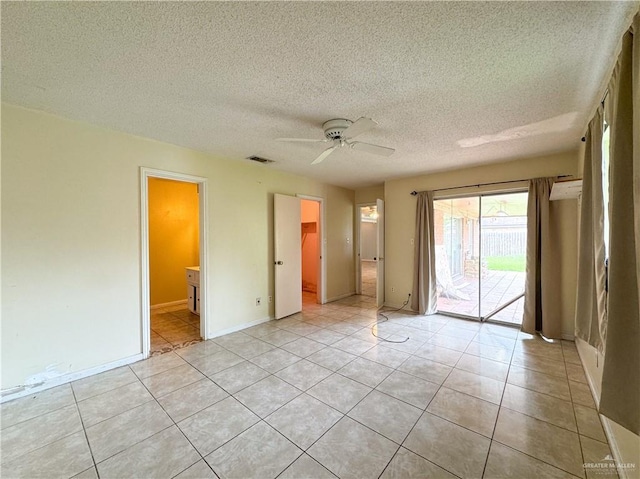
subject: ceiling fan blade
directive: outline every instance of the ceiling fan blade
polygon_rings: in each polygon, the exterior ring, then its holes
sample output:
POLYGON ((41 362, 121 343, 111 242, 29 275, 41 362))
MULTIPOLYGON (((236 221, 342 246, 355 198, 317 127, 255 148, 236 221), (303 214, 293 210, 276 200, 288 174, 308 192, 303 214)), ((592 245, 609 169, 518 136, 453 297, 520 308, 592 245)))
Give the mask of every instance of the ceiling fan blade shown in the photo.
POLYGON ((315 143, 320 142, 326 142, 329 140, 325 139, 314 139, 294 138, 278 138, 274 141, 289 142, 311 142, 315 143))
POLYGON ((333 146, 323 151, 311 164, 313 165, 321 163, 325 159, 339 146, 333 146))
POLYGON ((389 156, 395 152, 395 149, 380 146, 362 142, 351 142, 350 147, 354 149, 363 151, 365 152, 382 156, 389 156))
POLYGON ((361 117, 353 123, 343 132, 342 136, 345 138, 350 139, 355 137, 376 126, 377 122, 369 118, 361 117))

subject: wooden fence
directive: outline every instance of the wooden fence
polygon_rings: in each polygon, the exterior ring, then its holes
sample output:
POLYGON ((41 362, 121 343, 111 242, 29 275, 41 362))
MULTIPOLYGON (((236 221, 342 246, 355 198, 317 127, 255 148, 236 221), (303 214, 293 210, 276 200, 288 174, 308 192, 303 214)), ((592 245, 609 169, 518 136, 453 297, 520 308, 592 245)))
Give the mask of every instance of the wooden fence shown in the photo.
POLYGON ((520 256, 526 254, 526 231, 500 231, 482 230, 482 254, 484 257, 499 256, 520 256))

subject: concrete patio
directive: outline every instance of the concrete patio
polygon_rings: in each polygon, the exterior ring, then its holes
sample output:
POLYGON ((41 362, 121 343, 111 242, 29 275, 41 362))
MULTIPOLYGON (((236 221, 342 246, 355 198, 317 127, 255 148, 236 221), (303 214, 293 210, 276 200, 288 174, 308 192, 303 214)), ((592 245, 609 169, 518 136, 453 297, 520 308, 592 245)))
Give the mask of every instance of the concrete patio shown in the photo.
MULTIPOLYGON (((467 300, 456 299, 439 294, 438 303, 438 311, 442 313, 454 313, 479 318, 479 299, 481 295, 482 311, 483 316, 488 314, 498 307, 524 292, 525 272, 497 271, 487 271, 486 276, 482 278, 480 287, 477 278, 469 277, 463 277, 455 282, 457 290, 471 299, 467 300), (479 288, 483 289, 479 296, 479 288)), ((524 298, 522 298, 490 318, 491 320, 521 325, 522 321, 524 298)))

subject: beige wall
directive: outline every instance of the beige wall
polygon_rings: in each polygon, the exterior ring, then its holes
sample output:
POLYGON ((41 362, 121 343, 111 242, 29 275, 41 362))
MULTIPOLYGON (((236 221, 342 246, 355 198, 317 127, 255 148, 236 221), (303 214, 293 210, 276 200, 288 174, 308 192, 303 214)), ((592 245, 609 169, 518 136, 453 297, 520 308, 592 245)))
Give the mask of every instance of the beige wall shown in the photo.
MULTIPOLYGON (((409 193, 414 190, 418 191, 457 187, 492 182, 511 181, 539 177, 562 175, 575 175, 578 171, 577 152, 534 158, 524 159, 389 181, 385 183, 384 197, 385 201, 385 293, 386 303, 392 306, 400 306, 412 289, 413 273, 413 248, 412 243, 415 233, 415 218, 416 198, 409 193), (395 292, 391 293, 391 288, 395 288, 395 292)), ((563 333, 569 337, 573 337, 573 327, 575 303, 577 233, 575 200, 565 200, 558 203, 555 207, 562 222, 560 247, 562 252, 563 333)), ((506 191, 516 188, 526 188, 527 182, 521 182, 477 188, 465 188, 439 193, 440 196, 469 194, 492 191, 506 191)))
POLYGON ((353 248, 354 192, 244 161, 233 161, 13 106, 2 105, 2 389, 95 367, 141 353, 140 166, 144 166, 208 178, 208 305, 209 323, 208 336, 273 315, 273 304, 265 301, 255 307, 255 298, 273 295, 273 193, 304 194, 325 198, 326 223, 327 297, 331 299, 355 292, 353 248))
POLYGON ((558 262, 557 273, 559 277, 560 295, 562 299, 561 310, 563 324, 562 331, 563 339, 573 339, 575 330, 575 310, 577 286, 577 273, 578 215, 578 202, 576 198, 551 202, 553 210, 551 218, 555 223, 554 227, 558 238, 556 251, 558 262))
POLYGON ((377 199, 384 199, 384 184, 376 186, 361 188, 355 190, 355 203, 358 204, 375 203, 377 199))
POLYGON ((163 304, 183 300, 187 298, 185 268, 189 266, 199 266, 199 244, 198 193, 196 184, 149 177, 148 184, 149 227, 149 264, 150 298, 151 305, 163 304))

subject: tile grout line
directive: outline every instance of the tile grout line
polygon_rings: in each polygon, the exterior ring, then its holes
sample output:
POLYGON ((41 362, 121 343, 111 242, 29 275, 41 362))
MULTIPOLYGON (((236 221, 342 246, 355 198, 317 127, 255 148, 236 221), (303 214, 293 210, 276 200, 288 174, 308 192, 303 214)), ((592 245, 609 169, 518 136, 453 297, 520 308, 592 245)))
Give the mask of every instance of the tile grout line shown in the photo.
MULTIPOLYGON (((556 465, 551 464, 547 461, 515 448, 512 446, 503 443, 497 440, 492 437, 492 443, 495 442, 511 449, 534 459, 557 469, 567 473, 574 477, 578 477, 572 473, 556 465)), ((579 436, 580 436, 578 432, 571 431, 556 425, 535 417, 522 413, 516 410, 515 412, 526 416, 544 423, 564 429, 579 436)), ((510 410, 510 408, 504 407, 501 403, 500 409, 504 408, 510 410)), ((573 411, 573 402, 571 400, 572 407, 573 411)), ((494 428, 494 436, 495 434, 495 426, 494 428)), ((582 453, 582 446, 581 448, 581 455, 582 453)), ((496 428, 497 426, 497 420, 496 422, 496 428)), ((546 395, 552 397, 554 396, 546 395)), ((486 470, 486 464, 485 467, 486 470)))
POLYGON ((484 477, 488 463, 489 456, 494 440, 495 432, 497 428, 498 420, 500 415, 500 411, 502 408, 502 404, 507 385, 508 378, 511 370, 515 349, 515 347, 511 354, 510 361, 508 367, 507 374, 501 396, 499 405, 498 406, 498 411, 492 432, 490 440, 489 450, 487 452, 487 456, 485 459, 485 463, 483 468, 482 477, 484 477))
MULTIPOLYGON (((156 403, 162 410, 171 421, 173 424, 167 427, 136 443, 136 445, 147 440, 156 435, 163 432, 172 427, 175 426, 177 430, 181 433, 200 457, 203 461, 204 458, 178 425, 171 415, 168 413, 164 407, 154 395, 142 381, 140 381, 147 391, 151 396, 156 403)), ((183 472, 195 464, 200 461, 197 461, 178 473, 179 474, 183 472)), ((133 444, 126 449, 123 452, 130 448, 134 446, 133 444)), ((114 458, 115 455, 109 456, 114 458)))
MULTIPOLYGON (((28 421, 38 418, 72 405, 73 404, 68 404, 61 406, 22 420, 20 421, 0 429, 0 436, 2 432, 19 425, 23 424, 28 421)), ((35 393, 36 395, 48 391, 52 390, 59 387, 63 387, 68 384, 71 390, 71 383, 66 383, 55 387, 35 393)), ((21 397, 13 400, 3 404, 8 404, 13 401, 17 401, 30 397, 30 395, 21 397)), ((2 409, 0 407, 0 414, 2 409)), ((72 392, 73 395, 73 389, 72 392)), ((75 402, 75 396, 74 399, 75 402)))
MULTIPOLYGON (((573 393, 571 389, 567 373, 567 384, 568 384, 571 403, 571 407, 576 425, 576 429, 578 437, 578 443, 580 448, 580 452, 583 464, 583 477, 586 477, 586 470, 584 469, 584 465, 586 461, 584 454, 582 435, 580 432, 580 428, 576 412, 575 411, 575 404, 573 400, 573 393)), ((566 372, 566 359, 564 355, 564 348, 562 348, 562 352, 566 372)), ((600 420, 598 414, 598 420, 600 420)), ((610 446, 607 444, 608 448, 610 446)))
MULTIPOLYGON (((332 406, 326 403, 320 399, 307 393, 307 391, 314 387, 322 382, 329 377, 334 374, 339 374, 338 371, 333 371, 331 375, 326 378, 322 379, 312 386, 306 391, 303 391, 303 394, 306 394, 325 405, 333 410, 337 411, 338 413, 342 414, 342 417, 313 442, 302 452, 306 454, 308 450, 330 431, 339 422, 346 417, 350 419, 364 427, 372 432, 381 436, 395 444, 399 444, 398 443, 379 432, 375 431, 365 424, 364 424, 348 415, 348 414, 367 398, 373 391, 376 391, 392 398, 400 401, 398 398, 394 398, 381 391, 380 391, 368 385, 355 380, 354 381, 372 389, 364 396, 345 413, 337 410, 332 406)), ((402 445, 400 443, 397 448, 395 453, 391 457, 391 458, 383 470, 384 471, 395 455, 402 445)), ((274 412, 284 407, 292 401, 301 396, 300 395, 286 403, 269 415, 276 413, 274 412)), ((356 355, 353 359, 348 362, 345 366, 351 363, 357 359, 363 357, 360 355, 356 355)), ((374 346, 361 354, 364 354, 376 346, 374 346)), ((393 373, 393 371, 387 375, 385 379, 393 373)), ((347 378, 345 379, 354 380, 342 375, 341 376, 347 378)), ((378 385, 382 383, 384 379, 378 383, 378 385)), ((321 465, 326 468, 322 463, 318 463, 321 465)), ((398 369, 391 368, 395 371, 398 369)), ((404 404, 409 404, 403 401, 404 404)), ((266 417, 264 420, 266 423, 266 417)), ((405 361, 408 359, 410 358, 406 358, 405 361)), ((416 407, 411 405, 409 406, 416 407)), ((362 358, 365 359, 367 358, 362 358)), ((421 408, 416 408, 419 409, 421 408)), ((406 440, 406 435, 405 438, 406 440)))
MULTIPOLYGON (((374 343, 369 343, 371 346, 365 351, 360 354, 357 354, 340 368, 336 371, 326 368, 331 373, 326 377, 331 377, 334 373, 342 377, 356 382, 357 383, 362 384, 367 387, 371 389, 367 394, 360 399, 353 407, 351 407, 347 413, 342 413, 339 411, 342 416, 338 421, 338 422, 345 417, 349 417, 352 420, 361 425, 367 429, 375 433, 380 435, 388 440, 392 441, 395 444, 399 444, 394 441, 390 439, 386 436, 372 429, 366 425, 355 419, 348 416, 349 412, 353 411, 358 405, 362 403, 366 398, 370 396, 372 391, 375 390, 382 394, 389 397, 408 405, 415 407, 415 406, 402 400, 403 399, 396 398, 384 392, 377 389, 377 387, 381 384, 392 374, 397 371, 402 373, 407 374, 412 377, 425 381, 424 378, 399 370, 399 369, 405 362, 414 357, 423 359, 428 361, 432 360, 428 358, 423 358, 416 354, 417 349, 409 353, 405 350, 391 348, 396 351, 408 354, 408 357, 395 366, 389 366, 388 364, 380 363, 377 361, 365 358, 361 355, 365 354, 373 349, 385 344, 380 342, 374 343), (375 387, 372 388, 371 386, 365 383, 361 383, 359 380, 351 378, 339 372, 343 368, 355 361, 357 358, 361 358, 365 360, 372 361, 375 363, 391 369, 391 372, 388 373, 383 380, 378 382, 375 387)), ((451 350, 461 353, 455 364, 452 366, 449 364, 440 363, 439 361, 435 361, 436 363, 445 365, 451 369, 447 374, 443 381, 439 385, 428 380, 426 382, 437 385, 438 387, 436 391, 431 399, 424 408, 417 408, 422 410, 421 417, 425 413, 427 409, 437 394, 441 391, 444 386, 444 383, 447 379, 452 373, 454 369, 462 369, 457 367, 461 359, 464 354, 471 354, 464 351, 451 350)), ((284 367, 273 373, 265 370, 268 374, 269 373, 266 377, 254 382, 233 394, 226 397, 232 397, 241 404, 242 404, 234 395, 238 393, 249 387, 250 387, 264 379, 268 378, 269 376, 273 376, 294 387, 299 390, 296 386, 283 379, 276 376, 276 372, 277 373, 290 366, 290 365, 284 367)), ((80 417, 82 427, 92 456, 93 463, 97 474, 97 467, 91 446, 89 443, 87 434, 86 433, 86 427, 84 426, 84 422, 80 414, 77 397, 75 396, 75 392, 72 387, 72 391, 77 411, 80 417)), ((515 348, 511 348, 511 358, 508 364, 508 370, 507 377, 503 383, 502 393, 499 406, 498 404, 499 410, 503 407, 502 403, 506 389, 506 384, 511 384, 507 382, 508 380, 508 376, 512 366, 514 366, 513 362, 513 358, 515 353, 515 348)), ((169 417, 173 424, 177 426, 181 433, 187 440, 189 443, 196 451, 203 460, 204 458, 187 437, 170 415, 166 411, 163 406, 159 402, 158 398, 156 398, 152 393, 151 396, 161 408, 169 417)), ((269 415, 274 413, 283 407, 284 407, 292 401, 299 397, 303 394, 308 394, 307 391, 319 384, 327 378, 323 378, 323 379, 319 381, 306 390, 304 390, 293 398, 286 402, 275 410, 269 414, 269 415)), ((189 361, 183 358, 178 354, 176 353, 177 356, 181 358, 181 360, 188 364, 197 371, 201 373, 204 377, 199 380, 203 380, 205 378, 210 381, 218 387, 220 387, 220 385, 214 381, 211 377, 203 373, 189 361)), ((254 365, 260 369, 264 369, 250 360, 256 358, 247 358, 241 355, 238 355, 224 346, 220 344, 213 342, 218 345, 224 351, 230 352, 230 353, 238 356, 242 358, 242 362, 247 362, 254 365)), ((282 433, 272 426, 266 421, 266 417, 268 417, 268 414, 263 420, 259 415, 255 414, 252 410, 243 404, 243 406, 253 413, 258 418, 258 422, 253 425, 263 422, 282 436, 286 438, 282 433)), ((404 438, 401 444, 400 444, 383 470, 384 472, 398 452, 402 446, 402 444, 413 430, 419 419, 418 419, 409 432, 404 438)), ((345 338, 353 337, 353 339, 357 339, 363 341, 358 337, 354 337, 354 335, 359 333, 366 328, 361 328, 348 335, 345 335, 345 338)), ((322 437, 337 424, 337 422, 310 445, 309 448, 303 450, 303 454, 306 454, 306 450, 307 450, 311 447, 322 437)), ((312 354, 305 358, 301 358, 298 362, 303 359, 305 359, 310 362, 320 367, 325 367, 318 363, 317 363, 307 357, 314 355, 312 354)), ((452 421, 447 420, 446 418, 441 418, 444 420, 460 427, 468 430, 478 434, 477 432, 467 428, 459 425, 452 421)), ((328 345, 324 343, 318 342, 318 343, 323 345, 322 349, 317 352, 324 350, 329 347, 333 347, 334 342, 328 345)), ((225 442, 223 445, 226 444, 237 437, 239 435, 243 433, 247 430, 254 426, 252 425, 237 435, 225 442)), ((275 346, 273 350, 280 350, 290 352, 281 347, 288 343, 284 343, 280 346, 273 345, 271 346, 275 346)), ((313 325, 314 327, 318 327, 320 332, 322 330, 326 330, 333 331, 329 327, 323 326, 319 326, 313 325)), ((142 380, 138 375, 134 373, 137 380, 142 383, 146 390, 150 392, 146 386, 142 381, 142 380)), ((489 438, 491 442, 493 442, 493 435, 495 434, 495 430, 497 426, 497 418, 494 426, 492 436, 491 438, 489 438)), ((166 394, 170 394, 193 384, 194 383, 189 384, 181 387, 175 390, 166 394)), ((150 377, 169 371, 174 368, 170 368, 166 370, 159 372, 147 377, 150 377)), ((551 397, 556 397, 550 395, 526 388, 523 388, 532 391, 538 394, 542 394, 551 397)), ((431 338, 435 333, 418 328, 414 328, 419 331, 431 333, 431 338)), ((568 382, 568 376, 566 372, 566 360, 563 355, 564 362, 565 366, 565 378, 568 382)), ((258 337, 253 337, 255 336, 248 335, 250 338, 268 343, 268 342, 264 341, 258 337)), ((476 398, 475 396, 459 391, 458 392, 477 399, 484 400, 480 398, 476 398)), ((488 377, 481 374, 477 374, 471 371, 467 371, 471 374, 474 374, 480 377, 488 377)), ((488 451, 487 458, 485 458, 485 463, 483 473, 486 468, 488 460, 488 456, 489 452, 488 451)), ((229 369, 237 365, 234 365, 217 372, 216 374, 229 369)), ((533 457, 537 460, 547 464, 546 462, 522 452, 529 457, 533 457)), ((439 331, 443 328, 448 324, 452 323, 448 322, 440 326, 439 331)), ((401 323, 401 327, 406 327, 413 328, 412 326, 401 323)), ((149 437, 152 437, 161 432, 165 431, 169 426, 168 427, 154 434, 149 437)), ((290 467, 295 461, 295 460, 285 468, 280 474, 290 467)), ((339 320, 342 322, 348 322, 349 317, 339 320)), ((426 340, 420 344, 419 348, 430 341, 426 340)), ((342 350, 338 348, 334 348, 349 354, 354 354, 350 352, 342 350)), ((480 332, 479 330, 471 341, 476 338, 480 332)), ((491 360, 488 358, 484 358, 481 356, 475 356, 481 359, 486 359, 491 360)), ((326 405, 333 410, 336 410, 331 405, 326 405)), ((570 391, 570 398, 574 397, 570 389, 570 391)), ((285 329, 279 329, 282 331, 292 332, 285 329)), ((533 371, 541 374, 545 374, 538 371, 532 370, 533 371)), ((114 389, 115 390, 126 385, 122 385, 114 389)), ((89 398, 100 396, 96 395, 85 399, 91 399, 89 398)), ((547 423, 547 421, 543 421, 537 418, 533 418, 541 421, 547 423)), ((302 450, 303 449, 293 443, 295 446, 302 450)), ((573 407, 573 399, 571 399, 572 409, 573 407)), ((303 335, 306 339, 312 340, 314 339, 308 338, 303 335)), ((313 332, 307 334, 307 336, 313 334, 313 332)), ((104 392, 107 393, 114 390, 110 390, 104 392)), ((147 439, 147 438, 143 440, 136 443, 137 444, 147 439)), ((304 322, 304 318, 299 321, 304 322)), ((227 391, 222 388, 221 389, 227 393, 227 391)), ((318 400, 324 404, 327 404, 320 400, 318 400)), ((202 357, 207 357, 211 355, 208 355, 207 355, 202 357)), ((575 417, 575 408, 574 410, 574 419, 575 417)), ((268 352, 262 353, 267 355, 268 352)), ((505 445, 507 447, 514 449, 509 446, 505 445)), ((256 356, 257 358, 263 354, 256 356)), ((338 310, 341 308, 334 308, 338 310)), ((132 408, 128 410, 135 409, 136 408, 132 408)), ((529 416, 524 414, 529 417, 533 417, 534 416, 529 416)), ((321 463, 320 466, 324 467, 321 463)), ((392 331, 390 334, 394 334, 392 331)), ((132 384, 134 382, 126 384, 132 384)), ((319 398, 313 398, 317 400, 319 398)), ((217 401, 215 404, 221 401, 217 401)), ((193 414, 197 414, 199 411, 193 414)), ((580 436, 579 432, 577 436, 580 436)), ((518 344, 517 341, 516 339, 516 344, 518 344)), ((217 353, 212 353, 212 355, 215 354, 217 353)), ((296 332, 292 334, 297 334, 296 332)), ((445 347, 444 347, 446 349, 450 349, 445 347)), ((504 409, 509 409, 508 407, 504 409)), ((547 424, 552 424, 551 422, 547 424)), ((560 427, 559 425, 555 427, 560 427)), ((569 432, 574 432, 573 430, 569 432)), ((494 441, 499 443, 499 441, 494 441)), ((133 447, 132 445, 128 447, 133 447)), ((557 467, 556 465, 552 467, 557 467)), ((437 415, 437 413, 436 416, 441 417, 437 415)), ((403 319, 405 318, 398 318, 403 319)), ((214 449, 217 450, 218 448, 214 449)), ((395 318, 393 319, 399 319, 395 318)))
POLYGON ((97 465, 91 444, 88 438, 87 429, 84 424, 84 420, 80 411, 75 391, 71 382, 70 386, 74 399, 79 418, 80 418, 81 424, 85 439, 87 443, 93 464, 93 468, 95 469, 96 473, 98 479, 100 479, 100 474, 98 470, 97 465))

